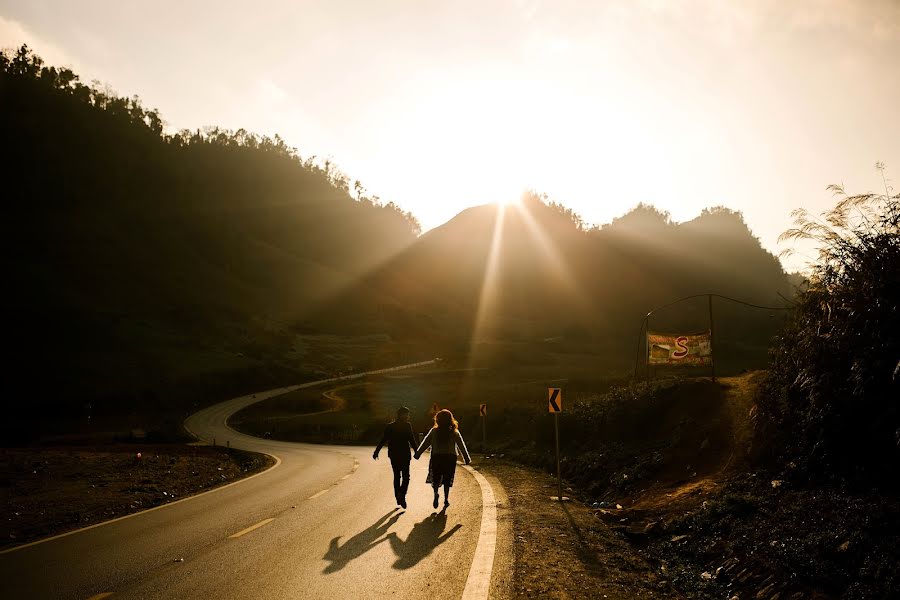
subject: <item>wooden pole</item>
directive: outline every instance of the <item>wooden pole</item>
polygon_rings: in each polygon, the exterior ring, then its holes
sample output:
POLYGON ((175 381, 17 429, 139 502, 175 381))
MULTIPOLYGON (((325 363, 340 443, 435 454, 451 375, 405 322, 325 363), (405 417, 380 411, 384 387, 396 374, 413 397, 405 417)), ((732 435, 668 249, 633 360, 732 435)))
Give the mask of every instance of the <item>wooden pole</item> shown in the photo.
POLYGON ((711 354, 710 358, 711 370, 711 377, 713 382, 716 381, 714 347, 715 349, 714 340, 714 327, 712 294, 708 294, 709 325, 710 329, 710 346, 711 354))
POLYGON ((635 361, 633 373, 633 382, 638 378, 639 361, 641 350, 640 346, 643 344, 646 339, 646 335, 643 331, 646 318, 642 321, 637 340, 635 361), (644 333, 643 340, 642 337, 642 333, 644 333))
POLYGON ((645 341, 646 349, 646 380, 649 381, 650 379, 650 362, 651 348, 649 339, 650 321, 650 313, 648 313, 646 317, 646 337, 645 335, 646 343, 645 341))

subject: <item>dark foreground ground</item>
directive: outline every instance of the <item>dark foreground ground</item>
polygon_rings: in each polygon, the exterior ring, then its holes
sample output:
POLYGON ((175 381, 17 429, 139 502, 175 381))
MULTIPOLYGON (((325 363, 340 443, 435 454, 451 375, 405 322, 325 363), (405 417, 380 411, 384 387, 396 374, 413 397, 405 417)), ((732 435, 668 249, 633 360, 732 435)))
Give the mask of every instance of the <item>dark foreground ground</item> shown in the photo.
POLYGON ((584 598, 616 600, 639 598, 682 598, 671 585, 667 574, 659 571, 623 538, 600 520, 588 505, 575 499, 562 503, 551 500, 557 489, 555 478, 535 470, 503 460, 478 458, 481 470, 497 478, 504 488, 509 505, 505 511, 501 508, 498 515, 511 521, 514 568, 511 584, 514 598, 569 599, 584 598))
POLYGON ((594 509, 598 517, 637 550, 685 596, 696 598, 749 598, 777 600, 811 598, 900 598, 900 530, 900 503, 894 497, 813 486, 805 486, 759 472, 701 479, 637 494, 612 505, 606 503, 594 509))
POLYGON ((171 502, 241 478, 269 466, 271 459, 263 455, 218 447, 171 444, 152 445, 119 444, 115 445, 0 449, 0 504, 5 508, 0 528, 0 548, 14 546, 171 502))
POLYGON ((555 477, 497 458, 484 460, 484 470, 495 476, 505 487, 509 503, 508 517, 513 521, 515 573, 512 579, 516 598, 685 598, 738 600, 889 599, 900 597, 900 503, 895 498, 830 489, 810 488, 749 473, 687 481, 679 485, 655 487, 616 501, 596 501, 576 489, 563 488, 572 501, 561 504, 549 500, 556 492, 555 477))

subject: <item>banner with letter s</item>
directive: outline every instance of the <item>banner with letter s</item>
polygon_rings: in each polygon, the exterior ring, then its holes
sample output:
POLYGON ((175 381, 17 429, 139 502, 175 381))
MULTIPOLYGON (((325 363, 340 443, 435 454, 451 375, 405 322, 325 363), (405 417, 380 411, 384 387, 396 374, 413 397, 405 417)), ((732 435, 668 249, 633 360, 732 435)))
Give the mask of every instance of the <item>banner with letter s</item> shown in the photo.
POLYGON ((709 331, 686 335, 647 332, 648 364, 665 365, 704 366, 710 366, 712 362, 711 336, 709 331))

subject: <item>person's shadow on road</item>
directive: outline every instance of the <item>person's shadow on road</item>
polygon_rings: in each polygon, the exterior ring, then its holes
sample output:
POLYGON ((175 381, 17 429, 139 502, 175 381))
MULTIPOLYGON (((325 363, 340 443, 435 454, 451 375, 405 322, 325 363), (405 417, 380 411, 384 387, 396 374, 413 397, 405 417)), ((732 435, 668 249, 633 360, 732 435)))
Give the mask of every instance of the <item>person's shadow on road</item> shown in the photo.
POLYGON ((342 545, 338 545, 341 536, 333 538, 323 559, 331 563, 322 571, 326 574, 333 573, 342 569, 350 562, 387 539, 386 537, 380 537, 399 519, 401 512, 390 516, 398 509, 394 509, 377 520, 373 525, 350 538, 342 545))
POLYGON ((393 550, 398 557, 392 566, 396 569, 407 569, 412 567, 429 555, 436 547, 445 541, 461 528, 462 524, 457 524, 445 534, 444 530, 447 523, 447 516, 443 510, 439 513, 433 514, 422 521, 414 525, 406 540, 401 540, 397 534, 393 532, 389 533, 387 537, 393 550))

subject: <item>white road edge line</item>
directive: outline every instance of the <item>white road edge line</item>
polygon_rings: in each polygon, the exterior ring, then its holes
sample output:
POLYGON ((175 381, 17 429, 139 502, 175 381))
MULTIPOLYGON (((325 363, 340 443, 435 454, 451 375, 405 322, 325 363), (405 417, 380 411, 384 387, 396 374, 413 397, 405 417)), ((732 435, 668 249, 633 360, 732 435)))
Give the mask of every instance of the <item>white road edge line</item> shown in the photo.
POLYGON ((230 539, 238 538, 259 528, 270 523, 276 519, 272 518, 269 518, 264 520, 241 531, 229 536, 229 540, 230 539))
MULTIPOLYGON (((255 451, 270 456, 276 461, 270 468, 250 476, 213 489, 186 497, 179 500, 127 515, 31 542, 0 551, 0 555, 6 554, 110 524, 126 519, 138 516, 197 498, 204 495, 216 492, 237 484, 243 483, 277 468, 282 462, 279 456, 265 452, 255 451)), ((436 360, 430 360, 393 367, 322 380, 308 382, 292 386, 288 386, 254 394, 254 396, 260 396, 258 402, 271 397, 275 397, 300 389, 304 389, 338 381, 361 378, 370 375, 412 368, 434 364, 436 360)), ((200 437, 188 428, 185 419, 184 428, 197 439, 202 441, 200 437)), ((227 424, 228 414, 225 424, 226 428, 231 429, 227 424)), ((228 402, 234 399, 224 401, 228 402)))
POLYGON ((489 596, 492 571, 496 547, 497 524, 496 503, 493 490, 487 479, 472 467, 465 465, 464 468, 471 473, 479 485, 482 496, 482 517, 479 535, 472 563, 462 596, 462 600, 486 600, 489 596))

